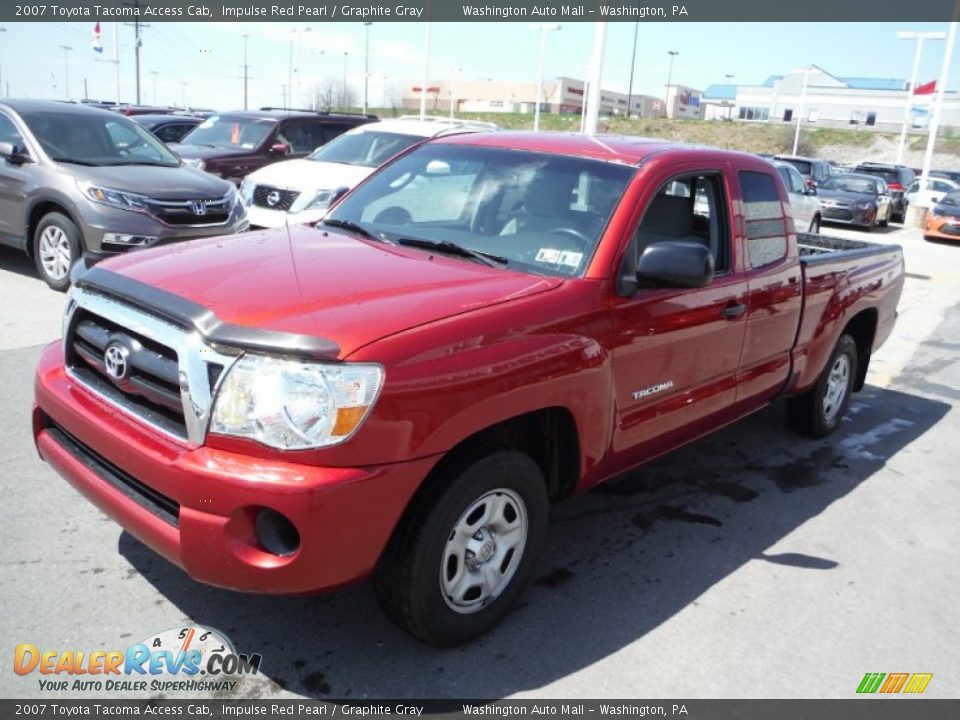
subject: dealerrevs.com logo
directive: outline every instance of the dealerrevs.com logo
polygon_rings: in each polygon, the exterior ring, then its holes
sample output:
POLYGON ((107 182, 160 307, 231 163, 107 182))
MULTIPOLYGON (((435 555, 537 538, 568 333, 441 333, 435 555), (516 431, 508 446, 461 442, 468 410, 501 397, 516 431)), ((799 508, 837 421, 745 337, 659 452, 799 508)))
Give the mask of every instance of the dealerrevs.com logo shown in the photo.
POLYGON ((22 676, 40 675, 37 679, 41 691, 176 692, 233 691, 239 682, 233 678, 258 674, 262 658, 260 654, 239 655, 225 635, 215 630, 200 627, 170 628, 123 649, 70 650, 42 649, 30 642, 15 646, 13 670, 22 676))
POLYGON ((857 694, 897 694, 901 693, 910 694, 922 694, 933 677, 933 673, 866 673, 857 689, 857 694))

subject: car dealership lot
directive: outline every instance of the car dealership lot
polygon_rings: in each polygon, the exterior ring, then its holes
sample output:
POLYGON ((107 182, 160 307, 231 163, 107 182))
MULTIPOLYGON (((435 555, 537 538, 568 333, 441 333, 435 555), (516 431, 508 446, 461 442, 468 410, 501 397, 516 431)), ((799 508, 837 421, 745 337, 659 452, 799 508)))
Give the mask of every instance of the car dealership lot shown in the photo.
MULTIPOLYGON (((851 697, 865 672, 933 672, 926 696, 955 697, 960 689, 960 631, 951 620, 960 573, 953 553, 960 535, 954 509, 960 505, 960 487, 956 484, 960 331, 955 269, 960 263, 960 246, 924 243, 919 232, 892 226, 869 234, 827 226, 824 233, 905 245, 908 277, 895 333, 873 360, 867 391, 854 398, 850 418, 836 437, 821 441, 801 440, 786 429, 780 405, 673 454, 607 488, 556 507, 539 579, 518 609, 486 638, 456 650, 440 651, 418 644, 384 620, 367 584, 323 597, 273 598, 231 593, 198 585, 119 529, 40 461, 32 447, 29 423, 32 370, 42 344, 58 336, 64 296, 49 291, 20 252, 0 247, 0 406, 7 410, 0 418, 10 516, 0 566, 1 629, 8 660, 14 643, 31 642, 44 649, 116 649, 170 627, 193 624, 220 629, 231 638, 239 652, 263 654, 262 676, 242 681, 234 696, 397 697, 851 697)), ((0 686, 5 697, 41 697, 36 674, 21 678, 0 662, 0 686)))

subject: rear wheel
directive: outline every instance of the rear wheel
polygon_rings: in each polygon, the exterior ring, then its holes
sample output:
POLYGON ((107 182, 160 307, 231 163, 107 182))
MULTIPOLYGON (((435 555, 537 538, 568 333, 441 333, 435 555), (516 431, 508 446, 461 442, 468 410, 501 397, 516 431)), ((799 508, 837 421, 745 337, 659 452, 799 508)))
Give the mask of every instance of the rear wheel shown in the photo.
POLYGON ((40 276, 53 290, 64 291, 70 286, 70 271, 74 263, 80 258, 81 252, 80 231, 70 218, 60 213, 52 212, 44 216, 38 224, 34 234, 33 245, 34 261, 40 276))
POLYGON ((851 336, 846 334, 841 336, 825 368, 817 382, 809 391, 787 400, 787 410, 788 422, 794 430, 804 435, 819 438, 828 436, 838 427, 847 408, 852 394, 858 366, 858 353, 856 343, 851 336))
POLYGON ((460 470, 434 499, 411 508, 386 551, 377 572, 376 589, 382 608, 392 621, 422 641, 439 646, 458 645, 490 629, 508 612, 532 579, 538 557, 545 542, 549 507, 545 481, 536 463, 527 455, 514 451, 494 451, 460 470))

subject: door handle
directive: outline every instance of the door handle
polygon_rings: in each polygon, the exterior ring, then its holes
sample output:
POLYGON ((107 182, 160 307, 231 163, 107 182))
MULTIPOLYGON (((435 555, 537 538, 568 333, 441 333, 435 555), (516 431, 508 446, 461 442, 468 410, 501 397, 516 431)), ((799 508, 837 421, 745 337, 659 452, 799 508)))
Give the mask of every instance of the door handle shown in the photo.
POLYGON ((730 320, 738 318, 746 312, 747 308, 745 304, 740 303, 738 304, 729 304, 721 310, 721 316, 730 320))

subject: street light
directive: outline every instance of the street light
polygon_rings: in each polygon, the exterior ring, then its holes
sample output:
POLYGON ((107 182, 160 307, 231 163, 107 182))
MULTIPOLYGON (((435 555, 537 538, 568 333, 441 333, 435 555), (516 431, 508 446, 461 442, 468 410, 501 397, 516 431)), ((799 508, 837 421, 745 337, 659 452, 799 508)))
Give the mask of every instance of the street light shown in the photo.
POLYGON ((535 108, 534 127, 534 132, 539 129, 540 108, 541 102, 543 74, 547 32, 560 30, 561 26, 557 24, 535 24, 529 26, 530 29, 541 33, 540 51, 535 108))
POLYGON ((680 52, 671 50, 668 53, 670 57, 669 64, 667 86, 665 100, 665 116, 669 117, 669 95, 672 82, 672 74, 674 59, 680 52))
MULTIPOLYGON (((724 76, 726 80, 726 83, 729 87, 731 79, 735 76, 732 74, 725 74, 724 76)), ((728 110, 727 114, 728 116, 728 120, 731 119, 732 108, 732 104, 728 106, 728 110)))
POLYGON ((913 67, 904 110, 904 117, 896 159, 897 164, 901 163, 904 150, 907 130, 912 102, 913 93, 916 87, 924 39, 939 40, 946 38, 946 33, 939 31, 924 32, 916 31, 897 31, 897 39, 916 39, 917 43, 913 67))
POLYGON ((59 45, 58 47, 64 50, 65 72, 65 97, 68 101, 70 99, 69 82, 69 52, 73 49, 72 46, 64 45, 59 45))
POLYGON ((300 64, 298 32, 310 32, 309 26, 302 28, 291 28, 291 38, 289 44, 288 73, 288 85, 289 87, 287 109, 293 104, 294 92, 294 48, 296 44, 296 70, 297 74, 296 85, 297 94, 299 97, 300 73, 300 64))
POLYGON ((370 29, 373 23, 371 22, 363 22, 366 31, 365 42, 365 54, 364 77, 363 106, 362 110, 363 114, 366 114, 368 109, 368 97, 369 75, 369 51, 370 29))

